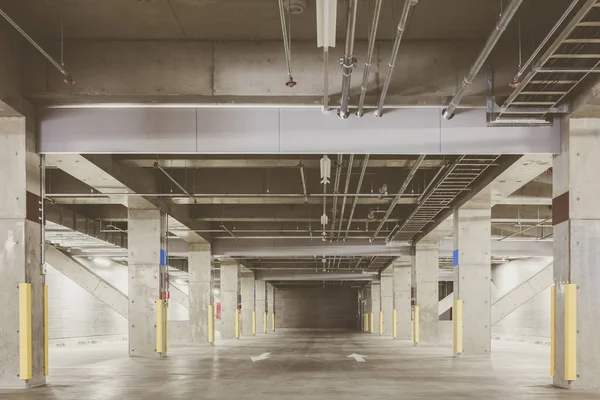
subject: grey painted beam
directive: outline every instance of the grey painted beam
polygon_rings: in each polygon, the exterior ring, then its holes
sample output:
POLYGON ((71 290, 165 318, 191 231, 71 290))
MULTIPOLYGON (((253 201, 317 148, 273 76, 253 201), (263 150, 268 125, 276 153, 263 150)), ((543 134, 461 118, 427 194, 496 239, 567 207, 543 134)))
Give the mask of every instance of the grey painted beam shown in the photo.
POLYGON ((375 118, 371 114, 359 119, 353 118, 343 121, 312 108, 262 108, 258 109, 234 108, 87 108, 83 109, 41 109, 40 114, 40 153, 191 153, 285 153, 318 154, 322 153, 419 154, 496 154, 553 153, 559 152, 560 138, 560 124, 549 127, 486 127, 485 110, 470 110, 449 121, 442 118, 440 109, 400 109, 387 112, 384 118, 375 118))

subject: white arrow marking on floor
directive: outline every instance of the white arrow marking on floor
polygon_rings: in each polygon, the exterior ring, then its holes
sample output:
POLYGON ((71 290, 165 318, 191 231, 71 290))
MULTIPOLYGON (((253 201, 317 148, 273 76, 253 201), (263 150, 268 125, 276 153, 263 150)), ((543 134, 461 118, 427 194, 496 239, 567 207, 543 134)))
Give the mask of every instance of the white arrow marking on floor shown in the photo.
POLYGON ((255 357, 250 357, 253 362, 269 359, 269 357, 270 353, 264 353, 259 356, 255 357))
POLYGON ((357 362, 365 362, 364 356, 354 353, 346 357, 350 358, 354 358, 357 362))

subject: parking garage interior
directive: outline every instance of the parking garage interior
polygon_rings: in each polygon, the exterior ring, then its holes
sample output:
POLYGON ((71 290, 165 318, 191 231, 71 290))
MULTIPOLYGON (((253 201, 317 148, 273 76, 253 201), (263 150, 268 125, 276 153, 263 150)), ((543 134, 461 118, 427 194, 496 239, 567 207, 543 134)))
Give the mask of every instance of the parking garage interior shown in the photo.
POLYGON ((0 0, 0 263, 0 399, 207 398, 364 398, 539 399, 600 398, 600 343, 594 324, 600 323, 598 274, 600 121, 598 106, 600 3, 596 0, 249 0, 210 0, 0 0))

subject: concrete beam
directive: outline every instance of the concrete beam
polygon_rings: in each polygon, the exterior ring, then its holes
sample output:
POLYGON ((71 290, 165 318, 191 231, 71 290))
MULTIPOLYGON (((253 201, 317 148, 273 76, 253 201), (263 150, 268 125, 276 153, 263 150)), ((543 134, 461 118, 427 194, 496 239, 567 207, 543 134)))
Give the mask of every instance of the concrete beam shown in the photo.
MULTIPOLYGON (((66 42, 65 46, 69 49, 69 70, 77 83, 71 86, 63 85, 61 77, 35 51, 28 51, 24 56, 23 91, 27 97, 53 104, 79 104, 95 102, 113 103, 168 102, 207 104, 296 104, 310 106, 321 104, 323 89, 322 51, 312 42, 294 41, 294 76, 299 85, 291 89, 284 85, 285 58, 279 41, 233 41, 217 42, 184 40, 129 41, 80 40, 66 42)), ((403 55, 395 68, 386 106, 419 105, 427 107, 447 105, 456 88, 456 77, 465 75, 482 44, 478 41, 452 41, 403 41, 403 55)), ((508 95, 516 59, 511 47, 498 47, 494 61, 495 76, 497 96, 508 95)), ((476 80, 460 106, 484 108, 487 89, 486 79, 482 73, 476 80)), ((333 97, 339 94, 340 69, 335 61, 342 56, 343 48, 341 44, 330 49, 329 92, 333 97)), ((381 89, 378 77, 387 71, 387 62, 376 62, 372 64, 369 83, 368 105, 376 104, 377 94, 381 89)), ((381 41, 375 47, 375 60, 387 60, 391 51, 391 41, 381 41)), ((366 53, 367 41, 355 41, 355 53, 359 58, 366 53)), ((360 89, 360 79, 355 79, 350 89, 353 94, 360 89)), ((357 76, 361 76, 363 65, 355 69, 357 76)), ((50 42, 48 46, 59 46, 50 42)))
MULTIPOLYGON (((92 155, 87 157, 77 154, 50 154, 45 158, 48 165, 59 168, 102 193, 157 193, 156 180, 152 174, 140 169, 125 168, 114 162, 110 155, 92 155)), ((157 208, 165 207, 169 216, 168 226, 173 229, 174 234, 191 243, 207 243, 206 239, 194 232, 185 230, 176 230, 176 228, 192 227, 192 220, 188 214, 188 210, 180 206, 172 204, 164 204, 158 199, 149 199, 139 196, 124 196, 114 195, 115 200, 127 207, 131 206, 151 208, 157 208)))

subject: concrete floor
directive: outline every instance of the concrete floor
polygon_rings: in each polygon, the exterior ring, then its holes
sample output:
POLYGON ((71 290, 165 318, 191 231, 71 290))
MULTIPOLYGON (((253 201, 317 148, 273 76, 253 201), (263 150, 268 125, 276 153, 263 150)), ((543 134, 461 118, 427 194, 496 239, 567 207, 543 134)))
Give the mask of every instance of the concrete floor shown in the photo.
POLYGON ((585 393, 551 388, 548 373, 549 346, 494 341, 492 359, 453 359, 448 348, 415 348, 411 344, 359 333, 295 331, 226 342, 212 348, 174 348, 167 360, 127 359, 125 342, 53 349, 51 356, 51 376, 48 387, 16 392, 0 392, 0 399, 22 400, 29 399, 149 399, 253 399, 366 399, 433 399, 600 399, 600 393, 585 393), (249 358, 270 351, 271 359, 254 362, 249 358), (360 363, 347 356, 354 353, 366 356, 366 362, 360 363))

